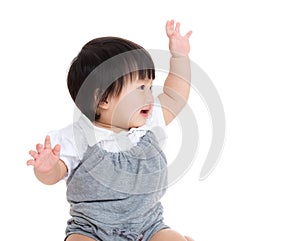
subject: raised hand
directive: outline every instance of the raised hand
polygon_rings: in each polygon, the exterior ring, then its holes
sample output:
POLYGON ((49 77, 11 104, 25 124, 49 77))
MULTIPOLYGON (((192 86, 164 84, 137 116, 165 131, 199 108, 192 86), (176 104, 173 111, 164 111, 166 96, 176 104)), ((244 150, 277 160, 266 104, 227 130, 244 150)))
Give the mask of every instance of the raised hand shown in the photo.
POLYGON ((192 32, 192 31, 187 32, 184 36, 181 35, 180 30, 180 24, 181 23, 177 22, 174 28, 174 20, 170 20, 172 21, 167 21, 166 26, 166 33, 169 39, 169 49, 173 56, 180 55, 186 56, 189 54, 190 48, 189 37, 191 36, 192 32))
POLYGON ((36 151, 31 150, 29 153, 33 159, 31 159, 27 161, 27 165, 30 165, 34 167, 37 172, 42 173, 47 173, 52 171, 55 166, 57 166, 58 163, 60 159, 60 145, 55 145, 53 149, 51 147, 50 136, 47 135, 45 139, 44 146, 41 144, 37 144, 36 147, 36 151))

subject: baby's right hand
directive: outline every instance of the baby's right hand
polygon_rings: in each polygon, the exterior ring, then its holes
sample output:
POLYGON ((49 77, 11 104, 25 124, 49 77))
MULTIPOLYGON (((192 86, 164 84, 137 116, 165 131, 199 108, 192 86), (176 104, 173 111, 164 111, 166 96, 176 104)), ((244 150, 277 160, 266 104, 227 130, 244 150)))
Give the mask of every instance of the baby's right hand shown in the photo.
POLYGON ((35 171, 37 171, 41 173, 47 173, 53 169, 58 163, 60 159, 60 145, 55 145, 53 149, 51 147, 50 136, 47 135, 45 139, 44 146, 41 144, 37 144, 36 147, 36 151, 31 150, 29 153, 32 157, 33 159, 28 160, 27 163, 28 167, 30 165, 34 167, 35 171))

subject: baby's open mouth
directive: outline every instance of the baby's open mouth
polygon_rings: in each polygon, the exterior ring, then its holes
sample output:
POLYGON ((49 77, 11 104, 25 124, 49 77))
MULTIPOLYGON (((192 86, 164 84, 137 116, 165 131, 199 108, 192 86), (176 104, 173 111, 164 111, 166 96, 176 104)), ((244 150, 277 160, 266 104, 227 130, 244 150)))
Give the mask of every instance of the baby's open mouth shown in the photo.
POLYGON ((141 113, 144 114, 148 114, 149 112, 149 110, 141 110, 141 113))
POLYGON ((140 114, 145 117, 149 117, 147 116, 149 115, 151 110, 151 106, 149 106, 145 108, 140 111, 140 114))

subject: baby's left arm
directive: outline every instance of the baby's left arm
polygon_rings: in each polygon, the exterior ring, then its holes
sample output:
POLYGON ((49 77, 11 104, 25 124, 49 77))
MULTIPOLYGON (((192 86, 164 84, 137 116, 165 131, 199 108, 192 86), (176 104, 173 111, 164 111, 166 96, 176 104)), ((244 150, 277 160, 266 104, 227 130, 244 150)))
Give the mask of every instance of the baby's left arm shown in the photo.
POLYGON ((176 23, 174 28, 174 20, 166 22, 166 33, 169 39, 169 48, 172 56, 170 60, 170 71, 166 80, 164 84, 163 93, 159 95, 159 99, 162 107, 165 121, 166 124, 169 124, 178 114, 187 102, 189 96, 190 88, 190 81, 191 77, 190 62, 188 55, 190 50, 189 38, 193 32, 191 31, 187 32, 184 36, 181 35, 180 30, 180 23, 176 23))

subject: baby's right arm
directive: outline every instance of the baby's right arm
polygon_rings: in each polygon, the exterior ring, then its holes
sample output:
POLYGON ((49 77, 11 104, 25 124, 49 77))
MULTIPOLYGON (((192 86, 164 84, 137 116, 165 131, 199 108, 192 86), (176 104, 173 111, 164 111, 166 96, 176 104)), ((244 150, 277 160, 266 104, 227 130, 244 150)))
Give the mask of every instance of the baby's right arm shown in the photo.
POLYGON ((30 150, 29 154, 34 158, 27 161, 27 165, 30 165, 34 167, 34 173, 38 180, 45 184, 50 185, 54 184, 63 179, 66 175, 68 171, 66 166, 62 160, 60 160, 60 145, 55 145, 53 149, 51 147, 50 136, 47 135, 45 139, 44 146, 41 144, 36 144, 36 151, 30 150))
POLYGON ((188 55, 190 51, 190 47, 189 38, 193 32, 191 31, 187 32, 185 35, 181 35, 180 30, 180 23, 176 23, 174 26, 174 20, 166 22, 166 33, 169 39, 169 49, 172 56, 170 62, 170 71, 164 84, 163 91, 159 96, 160 103, 163 108, 164 119, 166 124, 169 124, 179 113, 187 103, 190 91, 191 72, 190 61, 188 55))

